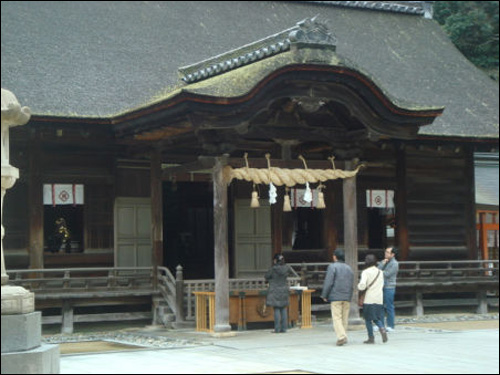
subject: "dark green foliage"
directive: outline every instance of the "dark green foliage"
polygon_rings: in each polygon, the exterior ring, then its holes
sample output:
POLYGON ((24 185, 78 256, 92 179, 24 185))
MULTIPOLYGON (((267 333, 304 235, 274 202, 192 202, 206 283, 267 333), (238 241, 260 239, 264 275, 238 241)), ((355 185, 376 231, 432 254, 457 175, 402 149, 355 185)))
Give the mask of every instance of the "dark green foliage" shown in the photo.
POLYGON ((443 28, 460 51, 472 62, 477 66, 483 68, 498 68, 499 62, 499 1, 436 1, 434 4, 434 18, 443 28))

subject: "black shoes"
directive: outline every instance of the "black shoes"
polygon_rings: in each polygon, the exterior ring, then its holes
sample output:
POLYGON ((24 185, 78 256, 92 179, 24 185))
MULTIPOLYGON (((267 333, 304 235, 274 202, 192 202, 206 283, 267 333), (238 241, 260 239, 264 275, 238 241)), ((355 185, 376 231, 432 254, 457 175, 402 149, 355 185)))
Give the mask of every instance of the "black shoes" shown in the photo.
POLYGON ((383 343, 386 343, 388 340, 387 332, 385 328, 379 328, 379 330, 381 334, 383 343))
POLYGON ((369 339, 363 342, 365 344, 373 344, 375 343, 374 338, 372 335, 371 337, 367 338, 369 339))
POLYGON ((338 340, 336 344, 338 346, 342 346, 347 343, 347 338, 343 338, 343 339, 338 340))

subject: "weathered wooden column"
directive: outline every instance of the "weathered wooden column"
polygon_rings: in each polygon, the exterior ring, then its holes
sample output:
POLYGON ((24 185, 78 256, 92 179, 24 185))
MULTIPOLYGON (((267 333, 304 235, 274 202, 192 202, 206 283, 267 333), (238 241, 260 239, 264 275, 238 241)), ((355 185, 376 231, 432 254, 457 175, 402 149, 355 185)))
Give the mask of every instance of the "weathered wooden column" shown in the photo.
POLYGON ((395 216, 397 245, 400 251, 399 258, 403 261, 407 260, 409 253, 408 223, 407 216, 407 160, 406 153, 404 149, 404 145, 400 144, 396 153, 396 158, 397 162, 396 169, 397 189, 396 194, 396 205, 395 216))
POLYGON ((161 151, 155 148, 151 153, 150 181, 151 197, 152 232, 151 235, 153 249, 152 254, 153 276, 153 285, 156 290, 158 279, 158 266, 163 266, 163 211, 161 165, 161 151))
POLYGON ((474 157, 473 147, 469 145, 464 147, 464 159, 465 163, 464 174, 464 186, 466 186, 466 193, 468 197, 465 200, 465 206, 464 208, 466 233, 465 231, 466 244, 468 249, 468 258, 471 260, 475 260, 479 259, 479 251, 476 238, 476 213, 475 202, 476 198, 475 193, 475 180, 474 157))
POLYGON ((214 329, 215 335, 225 335, 231 332, 231 328, 229 322, 229 273, 228 250, 228 211, 227 182, 224 177, 224 168, 227 163, 227 155, 216 159, 215 165, 213 171, 213 188, 214 222, 214 260, 215 282, 215 325, 214 329))
POLYGON ((282 221, 283 215, 283 200, 281 199, 271 206, 271 235, 272 251, 273 257, 275 253, 276 254, 282 253, 282 248, 283 238, 282 233, 283 219, 282 221))
POLYGON ((334 218, 335 214, 334 205, 334 193, 333 184, 327 181, 325 184, 327 188, 323 190, 326 207, 323 211, 323 229, 324 227, 323 234, 324 232, 323 244, 327 251, 327 260, 330 262, 337 244, 338 236, 334 218))
MULTIPOLYGON (((358 294, 357 290, 358 276, 358 250, 357 227, 357 211, 356 176, 343 179, 343 200, 344 222, 344 247, 346 263, 352 268, 354 275, 354 292, 349 314, 349 321, 355 321, 359 320, 359 309, 357 304, 358 294)), ((356 167, 355 166, 353 161, 345 161, 345 171, 352 170, 356 167)))
POLYGON ((35 127, 31 129, 30 136, 30 148, 31 150, 29 160, 29 177, 28 192, 29 196, 28 200, 29 204, 29 267, 32 269, 40 269, 44 268, 44 219, 43 215, 44 211, 43 196, 42 169, 42 162, 43 158, 41 148, 40 130, 35 127))

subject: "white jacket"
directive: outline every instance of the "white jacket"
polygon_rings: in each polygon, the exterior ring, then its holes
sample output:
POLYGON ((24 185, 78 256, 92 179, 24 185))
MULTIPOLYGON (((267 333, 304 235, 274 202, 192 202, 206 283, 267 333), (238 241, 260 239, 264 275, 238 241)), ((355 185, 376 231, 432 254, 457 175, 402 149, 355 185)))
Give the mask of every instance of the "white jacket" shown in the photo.
POLYGON ((373 266, 366 269, 361 273, 361 277, 360 281, 358 285, 358 290, 365 290, 374 280, 378 273, 380 273, 378 277, 375 282, 371 286, 366 293, 364 301, 365 304, 383 304, 383 290, 384 280, 383 273, 377 267, 373 266))

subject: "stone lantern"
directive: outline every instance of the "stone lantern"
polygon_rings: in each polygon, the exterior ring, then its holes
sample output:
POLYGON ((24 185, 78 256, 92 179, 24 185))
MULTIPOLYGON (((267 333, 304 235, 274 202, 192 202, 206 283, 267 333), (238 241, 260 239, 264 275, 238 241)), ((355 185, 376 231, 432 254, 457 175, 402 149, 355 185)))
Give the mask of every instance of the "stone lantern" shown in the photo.
MULTIPOLYGON (((41 312, 34 312, 34 294, 19 286, 13 286, 7 285, 9 279, 5 269, 5 264, 3 246, 3 240, 5 232, 2 218, 1 235, 1 373, 19 374, 34 373, 59 373, 59 347, 55 345, 41 344, 41 312)), ((1 88, 1 213, 3 218, 3 204, 6 191, 11 188, 19 177, 19 170, 11 165, 9 161, 9 128, 26 124, 30 118, 30 111, 28 107, 21 107, 15 96, 9 91, 1 88)))

